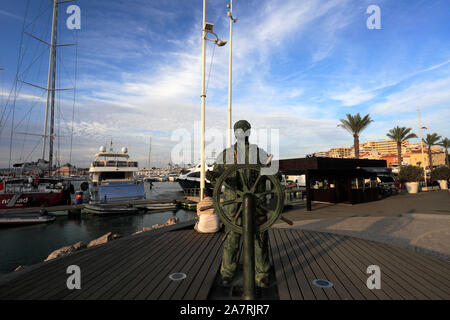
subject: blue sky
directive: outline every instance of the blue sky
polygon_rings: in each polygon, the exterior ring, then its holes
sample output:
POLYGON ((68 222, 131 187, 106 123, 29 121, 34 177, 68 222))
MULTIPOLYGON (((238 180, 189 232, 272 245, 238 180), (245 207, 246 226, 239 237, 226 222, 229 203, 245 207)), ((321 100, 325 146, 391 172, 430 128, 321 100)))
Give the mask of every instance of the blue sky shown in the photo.
MULTIPOLYGON (((417 106, 421 107, 422 123, 432 131, 448 138, 450 113, 450 2, 445 0, 424 1, 381 0, 234 0, 233 15, 239 18, 233 30, 233 122, 242 118, 249 120, 255 129, 280 129, 280 158, 297 157, 335 147, 352 145, 353 138, 336 124, 348 113, 370 114, 374 122, 361 136, 360 140, 385 139, 387 130, 397 125, 411 127, 418 134, 417 106), (381 8, 381 30, 368 30, 366 8, 373 3, 381 8)), ((175 142, 170 138, 175 130, 184 129, 192 133, 200 118, 201 68, 201 34, 202 0, 109 1, 103 0, 80 0, 73 2, 81 8, 81 31, 66 30, 65 25, 67 3, 60 6, 60 43, 78 42, 75 118, 72 123, 73 90, 58 93, 57 120, 60 124, 60 145, 61 161, 68 161, 71 126, 74 130, 72 159, 78 166, 86 166, 100 145, 112 138, 117 147, 126 146, 143 167, 147 160, 149 136, 152 136, 152 162, 157 165, 167 163, 175 142)), ((0 9, 0 64, 5 70, 0 72, 0 113, 4 107, 15 78, 22 26, 27 0, 9 1, 3 0, 0 9)), ((225 131, 227 110, 228 46, 213 49, 213 44, 207 44, 207 76, 214 55, 206 102, 206 127, 225 131)), ((20 85, 15 112, 15 131, 42 132, 45 94, 39 89, 25 85, 20 85)), ((48 49, 41 43, 24 35, 23 47, 30 42, 29 48, 23 56, 21 70, 30 69, 20 74, 24 81, 46 85, 46 69, 48 65, 48 49)), ((27 15, 26 31, 49 40, 50 5, 48 0, 32 0, 27 15)), ((13 139, 12 161, 37 159, 40 155, 39 137, 14 134, 13 139)), ((207 21, 215 23, 216 34, 228 41, 227 0, 207 0, 207 21)), ((57 86, 64 88, 74 87, 75 47, 63 47, 58 52, 60 59, 57 86)), ((0 137, 0 167, 8 166, 12 108, 9 102, 4 117, 9 115, 0 137)), ((200 160, 196 145, 192 161, 200 160)))

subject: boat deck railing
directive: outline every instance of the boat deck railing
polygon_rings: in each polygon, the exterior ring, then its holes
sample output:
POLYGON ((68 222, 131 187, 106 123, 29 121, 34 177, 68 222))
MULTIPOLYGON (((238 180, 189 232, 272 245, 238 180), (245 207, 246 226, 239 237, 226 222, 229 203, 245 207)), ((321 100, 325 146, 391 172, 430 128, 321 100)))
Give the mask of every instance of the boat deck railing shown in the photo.
POLYGON ((110 160, 106 161, 94 161, 92 164, 93 167, 138 167, 138 163, 137 162, 119 161, 110 160))

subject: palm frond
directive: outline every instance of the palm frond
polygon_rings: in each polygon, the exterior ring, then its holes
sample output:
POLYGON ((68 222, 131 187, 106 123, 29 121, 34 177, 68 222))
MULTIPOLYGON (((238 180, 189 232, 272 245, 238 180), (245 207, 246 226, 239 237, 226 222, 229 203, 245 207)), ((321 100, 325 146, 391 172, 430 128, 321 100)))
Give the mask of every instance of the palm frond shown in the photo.
POLYGON ((448 149, 450 146, 450 140, 448 138, 444 138, 437 144, 445 148, 446 149, 448 149))
POLYGON ((347 119, 340 119, 340 123, 341 122, 338 126, 343 128, 353 135, 359 135, 361 131, 363 131, 373 120, 371 119, 369 114, 365 115, 362 119, 360 114, 358 112, 357 114, 353 116, 350 114, 346 115, 347 119))
POLYGON ((414 138, 417 138, 417 135, 411 132, 412 129, 410 128, 396 126, 387 133, 387 136, 393 140, 398 142, 402 142, 402 141, 414 138))
POLYGON ((437 133, 433 133, 431 134, 427 134, 426 138, 424 139, 422 139, 425 144, 430 147, 438 144, 438 141, 442 138, 437 133))

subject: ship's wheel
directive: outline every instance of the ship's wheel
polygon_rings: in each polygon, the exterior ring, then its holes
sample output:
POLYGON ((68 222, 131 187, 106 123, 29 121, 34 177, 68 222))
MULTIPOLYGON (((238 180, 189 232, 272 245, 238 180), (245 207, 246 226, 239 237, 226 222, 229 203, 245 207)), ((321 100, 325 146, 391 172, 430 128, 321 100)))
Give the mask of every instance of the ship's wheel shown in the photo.
POLYGON ((248 194, 254 197, 256 205, 255 220, 255 232, 264 232, 280 218, 283 209, 284 201, 284 192, 278 177, 274 175, 261 175, 261 165, 247 165, 239 164, 237 165, 230 165, 217 180, 215 185, 213 198, 215 211, 223 223, 231 230, 241 234, 243 233, 242 220, 244 195, 248 194))

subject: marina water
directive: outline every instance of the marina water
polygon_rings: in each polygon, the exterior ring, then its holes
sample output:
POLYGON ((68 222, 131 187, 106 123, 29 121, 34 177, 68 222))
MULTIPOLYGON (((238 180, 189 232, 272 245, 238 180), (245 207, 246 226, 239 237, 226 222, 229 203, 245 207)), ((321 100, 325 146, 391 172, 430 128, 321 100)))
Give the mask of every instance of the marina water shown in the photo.
MULTIPOLYGON (((31 265, 43 261, 53 250, 82 241, 86 244, 95 239, 109 232, 120 234, 126 236, 140 230, 144 227, 149 227, 155 224, 161 224, 173 217, 178 217, 180 222, 195 219, 195 212, 179 209, 172 211, 166 211, 142 213, 131 215, 96 216, 86 214, 76 217, 59 216, 53 223, 16 227, 0 228, 0 274, 8 273, 14 270, 19 265, 31 265)), ((183 196, 182 190, 178 183, 168 182, 154 182, 152 190, 147 182, 145 186, 147 199, 158 199, 179 198, 183 196)))

